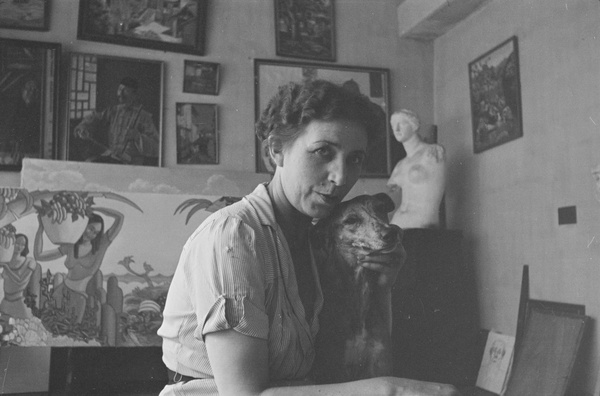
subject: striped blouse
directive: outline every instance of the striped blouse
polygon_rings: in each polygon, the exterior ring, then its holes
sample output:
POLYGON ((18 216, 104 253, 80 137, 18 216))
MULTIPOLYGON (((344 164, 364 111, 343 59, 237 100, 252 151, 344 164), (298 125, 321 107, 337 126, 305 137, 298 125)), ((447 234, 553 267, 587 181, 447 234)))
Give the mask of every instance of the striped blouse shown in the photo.
POLYGON ((305 310, 300 300, 295 273, 289 248, 281 230, 275 221, 274 211, 265 185, 260 184, 250 196, 213 214, 202 223, 190 237, 184 247, 170 287, 164 312, 164 321, 157 333, 163 338, 163 360, 168 368, 179 373, 201 379, 167 386, 161 395, 198 394, 218 394, 204 343, 204 336, 211 332, 232 329, 246 335, 268 340, 270 377, 272 381, 302 379, 309 373, 314 357, 314 341, 319 327, 318 316, 322 308, 323 298, 315 263, 311 258, 314 277, 317 281, 315 301, 312 318, 308 323, 305 317, 305 310))

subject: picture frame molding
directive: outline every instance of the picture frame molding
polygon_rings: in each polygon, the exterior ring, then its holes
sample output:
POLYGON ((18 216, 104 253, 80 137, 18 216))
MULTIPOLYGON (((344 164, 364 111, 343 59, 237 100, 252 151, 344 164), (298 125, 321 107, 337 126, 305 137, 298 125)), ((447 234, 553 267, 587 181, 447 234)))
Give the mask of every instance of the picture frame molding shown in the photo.
MULTIPOLYGON (((374 172, 370 172, 364 167, 360 178, 388 178, 391 174, 393 167, 400 158, 393 158, 394 153, 392 149, 392 144, 398 142, 392 142, 392 133, 389 121, 391 113, 390 71, 386 68, 368 67, 344 65, 309 62, 264 59, 256 58, 254 62, 255 108, 255 121, 259 119, 266 103, 261 103, 261 87, 262 82, 260 78, 261 68, 268 66, 287 68, 313 69, 317 74, 319 70, 332 71, 333 71, 338 78, 346 72, 350 75, 364 74, 364 78, 370 78, 373 76, 379 76, 381 80, 381 90, 383 106, 380 105, 385 116, 385 129, 384 136, 380 137, 385 141, 385 163, 382 168, 374 172)), ((273 172, 264 165, 260 140, 255 135, 255 165, 257 173, 270 173, 273 172)), ((272 95, 279 85, 290 82, 289 78, 272 85, 273 90, 272 95)), ((282 69, 278 74, 283 76, 284 74, 282 69)), ((326 77, 316 77, 318 78, 331 79, 326 77)), ((373 88, 369 85, 369 89, 373 88)))
MULTIPOLYGON (((40 105, 39 158, 50 159, 57 159, 58 152, 59 109, 60 105, 59 96, 60 92, 61 73, 60 68, 62 60, 62 46, 60 43, 4 38, 0 38, 0 48, 4 44, 26 48, 31 48, 45 50, 43 69, 38 77, 40 79, 39 94, 40 105)), ((22 166, 21 162, 14 164, 0 164, 0 171, 20 171, 22 166)), ((11 77, 7 75, 4 76, 0 75, 0 79, 3 83, 12 84, 6 80, 11 77)), ((0 90, 2 86, 0 82, 0 90)))
POLYGON ((181 53, 196 55, 204 55, 206 50, 206 27, 208 3, 209 0, 189 0, 196 2, 197 6, 196 24, 195 41, 194 45, 188 45, 155 40, 132 37, 128 37, 122 34, 100 33, 90 31, 91 22, 87 11, 87 7, 92 0, 79 0, 79 5, 77 31, 77 39, 91 41, 101 42, 127 46, 181 53))
MULTIPOLYGON (((473 139, 473 150, 475 154, 485 151, 492 148, 517 139, 523 137, 523 126, 519 55, 518 36, 512 36, 510 37, 478 57, 468 64, 469 86, 469 94, 471 106, 471 119, 473 139), (512 46, 511 54, 506 57, 507 59, 514 54, 515 67, 513 84, 514 92, 508 96, 503 94, 501 99, 505 102, 505 106, 501 109, 497 110, 495 104, 489 102, 487 97, 477 102, 475 88, 476 84, 474 76, 475 71, 475 67, 482 65, 486 59, 494 55, 499 55, 503 48, 508 46, 512 46), (479 109, 480 105, 483 100, 485 108, 493 108, 494 116, 498 119, 502 119, 503 126, 508 125, 503 131, 498 130, 498 121, 493 124, 480 125, 485 122, 479 109), (507 118, 512 124, 512 128, 506 121, 507 118), (477 136, 481 136, 488 141, 483 141, 477 136), (508 107, 509 111, 504 110, 508 107)), ((492 114, 488 110, 486 113, 490 119, 492 114)), ((482 91, 478 93, 486 94, 489 91, 482 91)), ((489 95, 494 97, 494 94, 489 95)))

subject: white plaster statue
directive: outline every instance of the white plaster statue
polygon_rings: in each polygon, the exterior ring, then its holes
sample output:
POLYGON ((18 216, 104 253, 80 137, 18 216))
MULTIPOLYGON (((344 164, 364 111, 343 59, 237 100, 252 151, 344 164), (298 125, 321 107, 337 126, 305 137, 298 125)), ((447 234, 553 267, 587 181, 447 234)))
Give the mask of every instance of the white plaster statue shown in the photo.
POLYGON ((404 145, 407 156, 397 163, 387 184, 390 194, 397 207, 390 222, 404 229, 419 228, 439 228, 439 208, 445 190, 446 168, 445 149, 442 145, 426 143, 418 134, 420 123, 418 116, 410 110, 403 109, 393 113, 391 117, 391 126, 396 140, 404 145))

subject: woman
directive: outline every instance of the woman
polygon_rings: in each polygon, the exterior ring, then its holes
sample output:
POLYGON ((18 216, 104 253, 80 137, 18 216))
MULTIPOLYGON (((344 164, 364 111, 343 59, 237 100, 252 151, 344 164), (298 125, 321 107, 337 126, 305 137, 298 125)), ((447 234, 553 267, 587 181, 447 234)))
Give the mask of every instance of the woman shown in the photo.
MULTIPOLYGON (((253 193, 213 214, 202 223, 185 244, 168 293, 163 323, 157 334, 163 337, 163 360, 169 370, 169 382, 160 395, 239 395, 278 394, 287 395, 366 394, 373 393, 402 394, 403 389, 413 395, 417 389, 423 389, 424 395, 451 395, 452 387, 393 378, 378 378, 343 384, 315 385, 306 380, 315 355, 314 342, 319 326, 318 316, 322 307, 323 297, 309 243, 309 234, 312 221, 327 216, 358 180, 375 116, 366 98, 328 82, 317 80, 300 85, 294 83, 281 87, 265 109, 256 127, 257 136, 266 141, 275 171, 271 181, 257 187, 253 193)), ((380 298, 389 308, 391 289, 403 257, 402 248, 392 254, 370 257, 362 265, 379 272, 380 298)))
POLYGON ((53 298, 58 308, 62 308, 63 300, 68 294, 66 309, 75 311, 76 323, 82 323, 88 298, 86 290, 89 282, 99 269, 102 263, 103 258, 109 246, 115 239, 122 227, 124 216, 118 211, 107 208, 94 208, 94 212, 90 215, 88 223, 80 239, 75 243, 63 243, 54 249, 43 251, 43 227, 40 214, 38 215, 39 227, 35 237, 34 248, 34 257, 39 261, 50 261, 66 256, 64 263, 68 271, 63 282, 54 288, 53 298), (104 233, 104 219, 96 213, 101 213, 113 218, 114 222, 108 230, 104 233))
POLYGON ((445 151, 442 145, 425 143, 418 134, 420 123, 418 116, 410 110, 403 109, 393 113, 390 122, 396 140, 404 145, 407 156, 397 163, 387 184, 390 194, 395 202, 397 208, 390 222, 404 229, 419 228, 437 228, 440 224, 440 204, 444 194, 446 173, 445 151))
POLYGON ((28 242, 27 236, 23 234, 16 234, 14 241, 14 249, 12 257, 9 262, 0 262, 0 265, 3 269, 2 276, 4 279, 4 297, 0 303, 0 312, 7 314, 15 318, 28 319, 32 317, 32 311, 24 304, 24 292, 28 285, 32 274, 35 269, 37 264, 33 258, 27 257, 29 253, 28 242))

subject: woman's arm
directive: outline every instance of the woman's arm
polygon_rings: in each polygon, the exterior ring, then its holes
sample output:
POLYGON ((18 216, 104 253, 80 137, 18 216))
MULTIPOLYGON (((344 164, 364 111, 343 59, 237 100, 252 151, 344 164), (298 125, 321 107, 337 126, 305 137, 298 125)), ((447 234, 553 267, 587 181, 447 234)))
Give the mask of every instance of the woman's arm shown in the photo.
POLYGON ((43 250, 43 225, 41 219, 41 214, 37 214, 39 226, 35 236, 34 243, 34 249, 33 249, 35 260, 40 261, 48 261, 60 258, 64 255, 58 248, 46 251, 45 253, 43 250))
POLYGON ((269 387, 268 360, 268 348, 266 340, 256 338, 244 335, 233 330, 225 330, 207 334, 205 339, 208 355, 219 393, 224 396, 233 395, 237 396, 256 395, 275 396, 279 395, 288 396, 295 396, 362 395, 374 394, 404 396, 458 396, 459 394, 453 386, 405 379, 393 377, 382 377, 338 384, 289 386, 283 387, 269 387))
POLYGON ((94 211, 108 216, 114 218, 114 221, 110 228, 106 231, 106 235, 110 241, 114 241, 114 240, 121 230, 123 224, 124 216, 121 212, 113 209, 100 207, 93 208, 93 212, 94 211))

